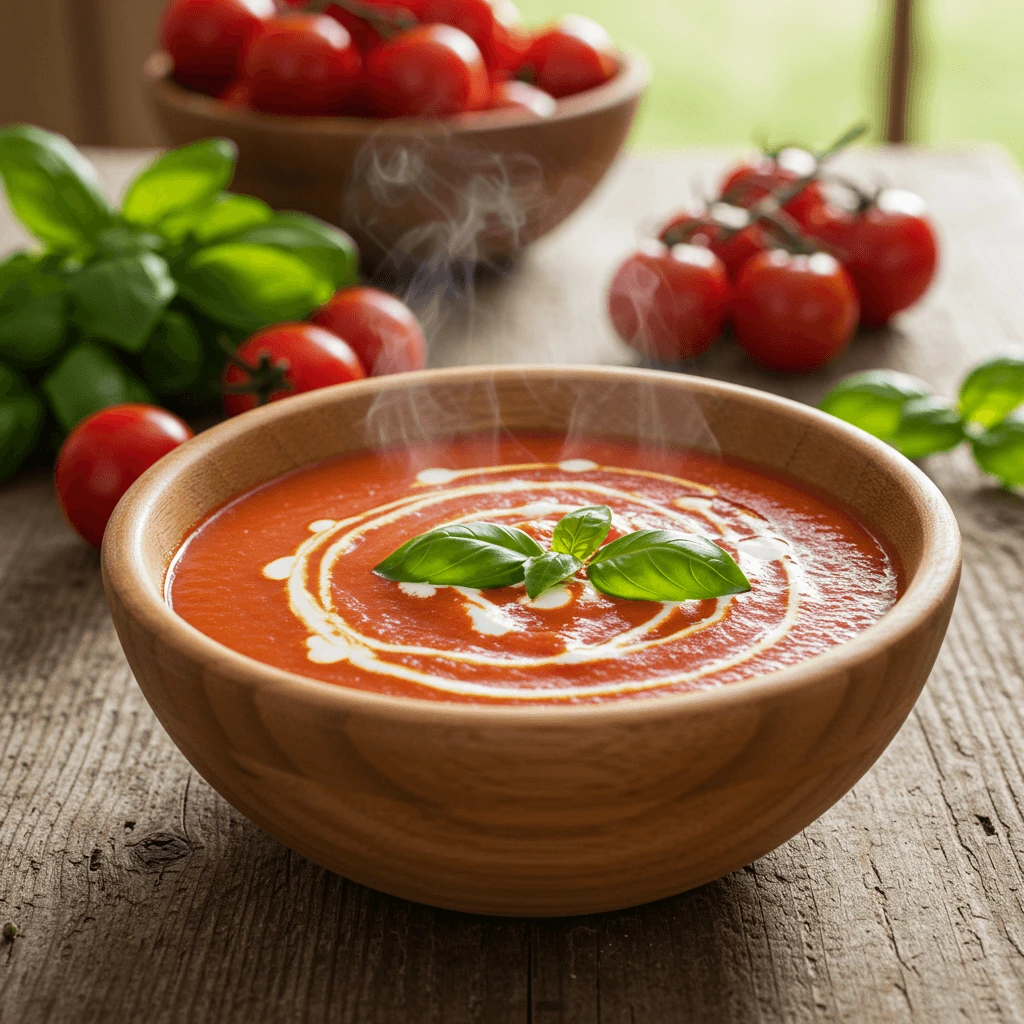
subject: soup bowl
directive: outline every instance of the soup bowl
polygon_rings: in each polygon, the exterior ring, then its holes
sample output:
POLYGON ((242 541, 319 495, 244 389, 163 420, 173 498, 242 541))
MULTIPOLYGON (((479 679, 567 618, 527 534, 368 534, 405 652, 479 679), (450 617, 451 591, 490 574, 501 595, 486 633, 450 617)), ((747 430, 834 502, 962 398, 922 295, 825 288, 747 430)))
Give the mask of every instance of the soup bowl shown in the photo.
POLYGON ((447 908, 503 915, 566 915, 620 908, 669 896, 736 870, 795 835, 837 801, 875 761, 900 728, 926 681, 948 624, 959 579, 960 547, 956 521, 938 490, 910 461, 866 434, 812 408, 743 387, 672 373, 623 368, 475 367, 374 378, 290 398, 213 427, 164 458, 138 480, 115 510, 103 544, 103 575, 114 622, 129 663, 157 717, 188 760, 224 798, 288 847, 351 879, 398 896, 447 908), (843 503, 889 541, 902 563, 903 593, 886 615, 851 640, 791 667, 707 689, 586 704, 505 705, 443 702, 370 693, 291 674, 236 653, 197 631, 172 611, 164 597, 165 575, 179 544, 199 520, 234 496, 296 468, 343 453, 410 440, 434 440, 489 431, 534 431, 607 436, 715 451, 782 473, 843 503))
POLYGON ((471 260, 504 260, 557 226, 591 194, 621 150, 648 80, 647 63, 637 55, 623 54, 618 74, 606 84, 560 101, 555 115, 543 120, 516 110, 490 110, 448 118, 298 117, 266 114, 230 106, 175 84, 168 55, 156 52, 145 62, 144 79, 151 104, 169 142, 179 145, 218 135, 234 140, 240 150, 234 190, 259 197, 275 208, 304 210, 347 229, 371 264, 379 264, 386 256, 399 263, 420 261, 441 252, 447 257, 471 260))

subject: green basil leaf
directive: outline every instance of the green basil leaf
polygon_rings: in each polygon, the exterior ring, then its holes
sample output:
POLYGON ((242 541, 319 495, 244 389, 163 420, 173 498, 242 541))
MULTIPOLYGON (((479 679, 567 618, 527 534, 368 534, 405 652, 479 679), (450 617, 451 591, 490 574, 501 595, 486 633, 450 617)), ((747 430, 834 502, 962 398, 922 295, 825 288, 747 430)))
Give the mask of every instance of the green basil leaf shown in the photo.
POLYGON ((184 296, 206 314, 221 323, 247 331, 253 331, 273 323, 302 320, 314 309, 326 302, 336 290, 331 278, 299 257, 271 246, 225 242, 199 250, 179 272, 179 285, 184 296))
POLYGON ((17 305, 9 306, 0 304, 0 357, 14 365, 26 369, 39 368, 49 363, 64 345, 68 322, 66 297, 63 293, 55 291, 37 298, 30 295, 17 305))
POLYGON ((964 440, 964 427, 959 413, 944 400, 934 396, 926 396, 909 400, 903 408, 899 425, 895 433, 887 440, 909 459, 918 459, 954 448, 964 440))
POLYGON ((40 399, 25 386, 5 392, 5 377, 9 377, 10 371, 0 364, 0 482, 6 480, 17 471, 36 446, 41 434, 45 418, 45 409, 40 399))
POLYGON ((11 125, 0 129, 0 172, 11 208, 30 232, 49 246, 62 250, 77 250, 89 248, 98 233, 112 222, 115 215, 101 190, 93 167, 66 138, 28 125, 11 125))
POLYGON ((28 288, 28 282, 38 266, 40 261, 39 257, 23 251, 19 251, 10 254, 6 257, 0 260, 0 304, 7 302, 9 295, 19 293, 23 290, 28 288))
POLYGON ((1000 357, 983 363, 973 369, 965 378, 961 385, 959 396, 960 413, 965 421, 977 423, 986 428, 994 426, 1024 402, 1024 360, 1012 357, 1000 357))
POLYGON ((165 308, 174 296, 177 289, 166 262, 156 254, 145 252, 134 255, 108 258, 89 264, 77 274, 70 278, 68 287, 75 306, 74 319, 86 336, 108 341, 132 353, 141 351, 165 308))
POLYGON ((165 153, 144 169, 129 187, 122 206, 122 214, 129 223, 146 227, 154 227, 170 214, 206 203, 225 188, 233 177, 237 155, 237 146, 226 139, 208 139, 165 153))
POLYGON ((203 245, 224 239, 272 220, 274 216, 272 209, 265 203, 253 197, 224 192, 217 195, 207 204, 172 215, 159 224, 162 235, 178 243, 190 235, 203 245))
POLYGON ((888 370, 874 370, 849 376, 840 381, 821 401, 819 408, 884 440, 889 440, 898 430, 903 407, 909 400, 930 395, 930 390, 924 382, 904 373, 888 370))
POLYGON ((677 601, 712 598, 750 591, 750 584, 731 556, 711 541, 698 536, 667 530, 646 529, 625 535, 599 549, 588 567, 587 576, 598 590, 611 596, 640 600, 677 601))
POLYGON ((1024 487, 1024 413, 1015 411, 991 428, 971 438, 973 454, 979 466, 986 472, 1000 479, 1005 485, 1013 487, 1024 487))
POLYGON ((268 245, 287 251, 307 261, 329 277, 335 290, 358 283, 358 251, 351 237, 343 231, 305 213, 283 212, 275 215, 271 221, 245 231, 234 237, 233 241, 251 244, 268 245))
POLYGON ((153 403, 149 390, 111 355, 98 346, 88 342, 83 342, 70 349, 51 372, 43 380, 41 386, 56 420, 63 430, 69 431, 84 418, 101 409, 126 402, 153 403))
POLYGON ((555 552, 546 552, 528 559, 523 565, 525 583, 528 596, 532 599, 578 572, 583 566, 582 561, 570 554, 555 552))
POLYGON ((199 335, 190 319, 181 313, 167 310, 163 315, 142 353, 140 361, 144 380, 157 395, 173 395, 182 393, 195 383, 203 367, 206 353, 199 335))
POLYGON ((402 582, 415 582, 485 589, 508 586, 524 580, 524 562, 544 552, 531 537, 517 528, 488 523, 467 523, 440 527, 407 541, 373 570, 387 579, 402 582))
POLYGON ((585 560, 603 543, 610 530, 613 515, 609 507, 601 505, 580 508, 569 513, 562 517, 555 527, 552 538, 552 551, 571 555, 580 560, 585 560))
POLYGON ((103 254, 113 256, 159 251, 165 242, 161 236, 153 233, 139 230, 123 224, 116 224, 101 231, 96 238, 96 249, 103 254))

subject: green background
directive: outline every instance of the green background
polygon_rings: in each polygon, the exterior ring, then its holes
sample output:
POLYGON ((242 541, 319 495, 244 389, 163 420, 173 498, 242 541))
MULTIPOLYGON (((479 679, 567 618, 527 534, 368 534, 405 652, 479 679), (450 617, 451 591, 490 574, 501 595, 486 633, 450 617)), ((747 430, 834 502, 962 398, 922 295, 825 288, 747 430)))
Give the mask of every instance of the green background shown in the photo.
MULTIPOLYGON (((705 143, 745 143, 762 136, 771 142, 799 141, 822 146, 859 117, 869 119, 878 138, 882 124, 890 0, 585 0, 517 0, 525 21, 536 25, 568 12, 590 15, 606 27, 619 44, 644 51, 654 66, 654 79, 633 138, 634 146, 655 147, 705 143)), ((994 139, 1003 142, 1019 160, 1024 160, 1024 15, 1022 0, 918 0, 915 24, 916 64, 915 101, 910 130, 913 141, 940 144, 972 139, 994 139)))

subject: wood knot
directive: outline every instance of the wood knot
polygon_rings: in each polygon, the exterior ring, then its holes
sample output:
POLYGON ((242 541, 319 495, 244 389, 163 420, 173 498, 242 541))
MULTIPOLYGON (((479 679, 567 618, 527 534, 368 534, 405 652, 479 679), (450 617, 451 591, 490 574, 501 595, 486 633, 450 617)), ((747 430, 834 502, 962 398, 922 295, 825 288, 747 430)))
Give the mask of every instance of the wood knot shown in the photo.
POLYGON ((149 834, 129 845, 132 855, 146 868, 159 868, 190 855, 192 851, 191 845, 185 837, 177 833, 158 831, 149 834))

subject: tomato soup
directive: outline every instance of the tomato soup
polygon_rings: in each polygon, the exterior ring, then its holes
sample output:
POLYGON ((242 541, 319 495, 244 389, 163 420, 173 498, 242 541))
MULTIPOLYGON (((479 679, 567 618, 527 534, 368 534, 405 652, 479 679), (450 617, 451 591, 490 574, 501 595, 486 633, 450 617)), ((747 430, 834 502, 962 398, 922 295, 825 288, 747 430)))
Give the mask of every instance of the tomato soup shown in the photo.
POLYGON ((899 569, 890 548, 849 511, 798 484, 743 464, 691 451, 657 448, 611 439, 514 435, 500 440, 478 437, 353 454, 297 470, 237 498, 211 515, 186 538, 167 575, 167 600, 179 615, 214 640, 269 665, 346 687, 433 700, 485 702, 586 702, 643 697, 722 685, 799 662, 853 637, 884 614, 899 596, 899 569), (728 551, 746 574, 752 590, 724 598, 663 603, 607 597, 580 576, 529 599, 522 584, 491 590, 391 582, 371 570, 402 543, 439 525, 480 521, 519 527, 547 548, 556 522, 571 509, 599 504, 609 506, 614 516, 609 541, 629 531, 652 528, 701 534, 728 551))

